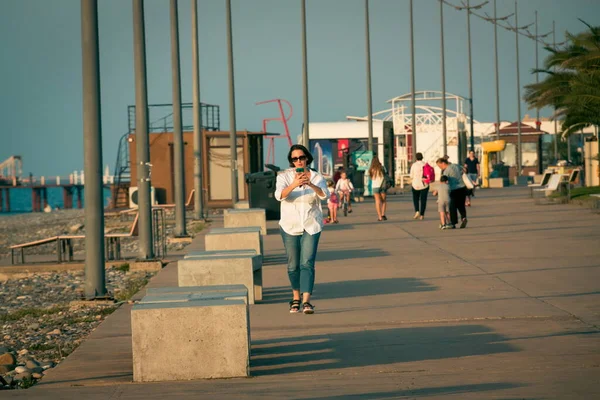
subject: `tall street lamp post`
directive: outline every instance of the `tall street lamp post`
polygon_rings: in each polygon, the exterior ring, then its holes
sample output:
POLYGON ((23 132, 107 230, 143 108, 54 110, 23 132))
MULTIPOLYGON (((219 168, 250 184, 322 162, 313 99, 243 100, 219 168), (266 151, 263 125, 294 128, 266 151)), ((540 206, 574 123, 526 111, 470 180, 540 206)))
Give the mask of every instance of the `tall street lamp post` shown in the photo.
POLYGON ((472 62, 471 39, 470 18, 471 10, 476 10, 481 8, 489 2, 487 1, 474 6, 470 6, 470 0, 466 0, 466 4, 462 1, 463 6, 461 7, 453 6, 458 10, 467 10, 467 25, 468 47, 468 63, 469 85, 469 94, 470 116, 470 144, 471 150, 474 150, 474 125, 473 96, 472 73, 472 62))
MULTIPOLYGON (((550 35, 553 31, 543 34, 538 34, 538 13, 536 9, 535 14, 535 35, 528 32, 527 36, 535 41, 535 72, 536 84, 540 83, 539 82, 539 44, 540 40, 550 35)), ((536 108, 536 127, 539 131, 541 125, 539 108, 536 108)))
POLYGON ((181 87, 179 37, 177 0, 170 0, 171 43, 172 86, 173 104, 173 137, 175 194, 175 217, 176 223, 175 232, 175 236, 182 237, 187 236, 185 220, 185 181, 184 158, 184 147, 182 127, 181 87))
POLYGON ((412 146, 412 161, 416 163, 417 143, 417 136, 416 138, 417 130, 416 116, 415 81, 414 42, 413 8, 413 0, 410 0, 409 6, 410 28, 410 43, 411 87, 411 100, 412 122, 411 126, 412 146))
POLYGON ((442 95, 442 129, 443 151, 443 155, 446 156, 447 154, 447 130, 446 121, 447 117, 446 106, 446 93, 445 70, 445 65, 444 42, 444 30, 443 7, 443 0, 440 0, 440 35, 441 43, 440 41, 441 57, 441 73, 442 95))
POLYGON ((231 182, 232 208, 239 201, 238 193, 237 148, 236 111, 235 110, 235 95, 234 74, 233 55, 232 32, 231 0, 226 0, 226 13, 228 60, 229 94, 230 122, 230 135, 231 157, 231 182))
POLYGON ((495 131, 496 139, 499 139, 500 115, 500 92, 499 79, 498 56, 498 46, 497 33, 498 21, 504 21, 511 17, 513 13, 503 17, 497 17, 497 13, 496 0, 494 0, 494 13, 493 18, 486 14, 485 20, 494 24, 494 33, 495 73, 496 99, 496 114, 495 131))
POLYGON ((307 147, 309 147, 309 116, 308 93, 308 82, 307 49, 306 20, 306 0, 301 0, 301 13, 302 47, 302 69, 303 91, 303 106, 304 116, 303 144, 307 147))
POLYGON ((517 126, 517 180, 520 175, 521 177, 522 159, 522 140, 521 117, 521 107, 520 84, 519 52, 519 30, 525 30, 533 24, 529 24, 521 27, 519 27, 518 22, 518 8, 517 1, 515 0, 515 27, 510 27, 515 33, 516 65, 517 100, 517 111, 518 115, 517 126))
POLYGON ((85 223, 86 231, 85 244, 86 248, 85 267, 85 297, 90 300, 104 297, 108 294, 105 284, 104 231, 103 198, 102 193, 102 154, 100 80, 97 0, 81 0, 82 75, 83 79, 83 123, 84 145, 85 197, 85 223))
POLYGON ((148 125, 148 111, 146 65, 145 31, 144 12, 144 0, 133 0, 134 54, 136 105, 135 109, 136 113, 135 133, 136 145, 137 177, 138 196, 139 246, 139 258, 143 260, 154 259, 152 227, 152 209, 150 193, 151 187, 149 170, 150 164, 148 125))
POLYGON ((371 74, 370 38, 369 15, 369 0, 365 0, 365 26, 366 48, 366 64, 367 86, 367 101, 368 123, 368 151, 374 151, 373 146, 373 126, 372 113, 373 115, 372 106, 372 97, 371 74))
POLYGON ((192 0, 192 67, 193 111, 194 115, 193 117, 194 131, 193 135, 194 153, 194 188, 195 192, 194 201, 194 219, 199 220, 204 218, 204 202, 202 176, 202 145, 202 117, 200 97, 200 91, 198 35, 198 0, 192 0))

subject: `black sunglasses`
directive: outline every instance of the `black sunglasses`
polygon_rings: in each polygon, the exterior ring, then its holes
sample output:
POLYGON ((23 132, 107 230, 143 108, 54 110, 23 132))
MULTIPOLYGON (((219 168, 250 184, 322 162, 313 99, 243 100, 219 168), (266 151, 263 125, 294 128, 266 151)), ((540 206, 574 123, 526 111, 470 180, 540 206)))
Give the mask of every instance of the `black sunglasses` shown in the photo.
POLYGON ((307 160, 307 157, 303 155, 304 156, 296 157, 291 158, 291 160, 292 162, 305 161, 307 160))

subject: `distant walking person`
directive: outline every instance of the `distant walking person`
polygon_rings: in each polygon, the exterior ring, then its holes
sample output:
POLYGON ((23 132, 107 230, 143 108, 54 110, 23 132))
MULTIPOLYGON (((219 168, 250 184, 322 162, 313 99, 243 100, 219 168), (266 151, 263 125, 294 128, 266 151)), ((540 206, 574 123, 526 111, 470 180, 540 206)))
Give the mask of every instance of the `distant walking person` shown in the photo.
POLYGON ((335 189, 333 181, 328 181, 327 186, 330 193, 330 196, 327 202, 328 206, 329 212, 328 222, 336 224, 339 223, 337 216, 337 212, 339 204, 339 200, 338 193, 335 189))
POLYGON ((372 191, 375 201, 376 210, 378 217, 378 221, 383 221, 387 220, 386 214, 387 198, 387 189, 385 179, 385 171, 383 166, 375 154, 371 162, 371 165, 368 171, 371 181, 372 191))
POLYGON ((280 230, 288 260, 288 274, 291 285, 293 297, 290 303, 290 313, 297 313, 314 314, 314 307, 310 302, 315 280, 315 261, 319 239, 323 226, 323 218, 321 202, 329 197, 329 192, 324 177, 318 172, 309 169, 307 165, 312 164, 313 158, 309 151, 303 145, 292 145, 287 156, 290 168, 277 175, 275 198, 281 202, 281 209, 280 230))
POLYGON ((446 229, 450 228, 450 221, 448 216, 450 201, 449 193, 448 176, 441 176, 440 183, 437 188, 437 191, 434 191, 434 194, 437 194, 438 198, 437 202, 438 204, 438 210, 440 218, 440 222, 439 229, 446 229))
POLYGON ((460 229, 467 227, 467 216, 465 202, 467 191, 462 178, 462 168, 458 165, 449 163, 445 158, 439 158, 436 163, 442 171, 442 175, 448 177, 448 182, 450 193, 450 219, 451 221, 450 228, 454 229, 458 223, 458 211, 461 216, 461 220, 460 229))
MULTIPOLYGON (((466 172, 468 176, 476 186, 478 182, 478 178, 480 175, 480 162, 475 155, 473 150, 470 150, 468 156, 465 160, 464 167, 466 172)), ((468 194, 466 198, 466 206, 471 206, 471 200, 472 190, 468 190, 468 194)))
MULTIPOLYGON (((433 168, 423 161, 423 156, 420 152, 416 154, 416 162, 411 165, 410 172, 414 208, 415 212, 414 219, 424 219, 427 203, 427 199, 429 191, 429 184, 432 178, 431 175, 433 168)), ((435 173, 433 173, 433 181, 435 178, 435 173)))

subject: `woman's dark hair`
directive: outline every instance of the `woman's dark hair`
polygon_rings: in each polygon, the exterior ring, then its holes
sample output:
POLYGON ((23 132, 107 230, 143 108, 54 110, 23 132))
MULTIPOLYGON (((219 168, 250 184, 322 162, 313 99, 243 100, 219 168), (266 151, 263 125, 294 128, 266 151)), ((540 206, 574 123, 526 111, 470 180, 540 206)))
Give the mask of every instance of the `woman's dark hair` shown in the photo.
POLYGON ((292 161, 292 152, 296 150, 301 150, 307 158, 307 161, 306 166, 310 165, 313 161, 313 157, 306 147, 302 145, 298 144, 295 144, 291 146, 287 157, 290 167, 294 167, 294 163, 292 161))

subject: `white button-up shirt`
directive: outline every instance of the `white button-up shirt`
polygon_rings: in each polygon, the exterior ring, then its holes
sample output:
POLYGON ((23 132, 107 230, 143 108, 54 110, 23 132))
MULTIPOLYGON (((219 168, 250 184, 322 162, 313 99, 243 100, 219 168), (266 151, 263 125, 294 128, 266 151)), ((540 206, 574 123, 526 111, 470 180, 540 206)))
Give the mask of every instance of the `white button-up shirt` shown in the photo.
POLYGON ((423 190, 429 186, 423 182, 423 173, 425 162, 421 161, 417 161, 413 163, 410 169, 410 176, 412 181, 411 186, 416 190, 423 190))
POLYGON ((318 172, 311 170, 310 182, 321 189, 325 196, 320 197, 308 186, 298 187, 291 191, 287 198, 283 199, 281 197, 283 190, 293 182, 296 174, 295 168, 290 168, 278 174, 276 185, 275 198, 281 202, 281 218, 279 224, 286 234, 297 236, 302 235, 304 231, 312 235, 321 232, 323 227, 323 218, 321 202, 329 197, 329 192, 324 177, 318 172))

